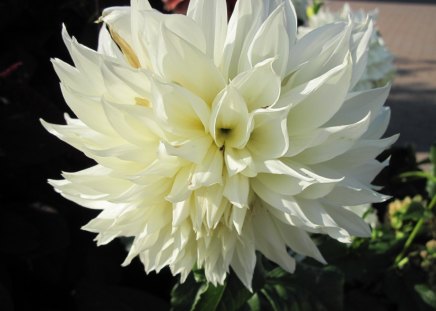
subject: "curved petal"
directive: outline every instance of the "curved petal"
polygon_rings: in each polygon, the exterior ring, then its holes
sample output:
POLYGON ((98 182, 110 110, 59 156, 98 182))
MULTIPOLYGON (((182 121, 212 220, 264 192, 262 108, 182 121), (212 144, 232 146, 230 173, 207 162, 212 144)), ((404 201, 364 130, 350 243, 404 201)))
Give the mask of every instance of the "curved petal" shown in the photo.
POLYGON ((231 81, 230 85, 236 88, 243 97, 247 105, 249 113, 257 109, 268 107, 274 105, 280 96, 281 86, 281 79, 275 72, 273 68, 274 59, 269 59, 256 65, 251 69, 238 75, 231 81))
POLYGON ((251 291, 252 285, 252 280, 256 262, 255 245, 255 239, 253 231, 253 226, 250 219, 247 219, 243 227, 242 232, 239 238, 236 243, 235 248, 235 252, 232 259, 231 266, 233 270, 244 285, 251 291))
POLYGON ((164 24, 161 28, 161 35, 158 44, 159 55, 158 64, 158 69, 162 76, 185 87, 202 98, 207 103, 211 105, 215 97, 224 87, 225 83, 223 77, 210 59, 194 46, 176 33, 171 30, 164 24), (207 84, 203 83, 207 80, 207 84))
POLYGON ((203 160, 196 167, 192 175, 191 182, 189 188, 193 190, 196 189, 222 183, 223 175, 223 159, 221 151, 214 145, 211 145, 208 152, 203 160))
POLYGON ((226 146, 226 147, 240 148, 244 147, 248 140, 251 131, 250 126, 248 110, 245 101, 235 88, 227 86, 213 102, 210 120, 209 130, 216 143, 219 147, 226 146))
POLYGON ((217 0, 213 1, 207 0, 192 0, 189 4, 187 16, 193 19, 198 24, 205 34, 206 42, 206 55, 213 59, 216 66, 220 64, 224 47, 225 40, 227 33, 227 8, 225 0, 217 0))
POLYGON ((283 76, 286 70, 289 53, 289 39, 286 27, 285 7, 283 3, 275 9, 268 17, 256 33, 248 49, 247 59, 244 57, 240 59, 239 66, 239 71, 244 71, 253 67, 257 64, 271 58, 275 58, 275 62, 273 64, 273 68, 278 75, 283 76))
POLYGON ((165 130, 177 137, 181 137, 181 140, 198 136, 202 136, 206 134, 208 130, 207 126, 209 119, 209 108, 203 100, 186 90, 174 84, 165 83, 153 80, 153 88, 151 96, 151 100, 156 119, 165 130))
POLYGON ((250 152, 246 149, 226 148, 224 154, 225 162, 229 176, 232 176, 239 173, 243 172, 247 167, 251 167, 253 164, 253 160, 250 152))
POLYGON ((269 259, 275 262, 288 272, 293 273, 296 265, 295 260, 287 253, 286 244, 283 240, 281 235, 271 218, 272 217, 265 209, 259 208, 253 216, 253 224, 256 228, 255 233, 255 238, 256 248, 260 251, 269 259))
POLYGON ((249 179, 241 174, 236 174, 232 176, 227 175, 225 180, 225 184, 223 194, 229 201, 239 209, 245 209, 249 204, 248 200, 249 192, 249 179))
POLYGON ((334 127, 326 129, 329 133, 327 139, 318 145, 308 148, 292 158, 293 161, 295 161, 306 164, 314 164, 324 162, 334 158, 335 157, 346 152, 353 147, 361 136, 367 131, 370 120, 370 115, 368 112, 368 115, 358 122, 349 125, 334 127))
POLYGON ((223 62, 221 66, 222 71, 225 77, 231 79, 237 75, 238 71, 238 66, 241 56, 245 58, 249 44, 252 40, 258 28, 264 20, 264 13, 266 2, 262 0, 247 0, 245 1, 237 1, 232 15, 231 16, 229 21, 223 56, 223 62))
POLYGON ((348 92, 351 73, 350 58, 346 57, 341 65, 336 67, 330 71, 328 79, 314 91, 304 98, 300 104, 291 108, 287 122, 288 130, 291 136, 298 133, 303 133, 320 126, 327 122, 339 109, 341 107, 348 92))
POLYGON ((253 113, 253 118, 254 128, 251 134, 247 147, 253 155, 254 154, 262 159, 266 159, 270 160, 278 158, 284 155, 287 151, 289 147, 289 143, 287 127, 287 118, 289 109, 285 108, 280 109, 259 109, 253 113))

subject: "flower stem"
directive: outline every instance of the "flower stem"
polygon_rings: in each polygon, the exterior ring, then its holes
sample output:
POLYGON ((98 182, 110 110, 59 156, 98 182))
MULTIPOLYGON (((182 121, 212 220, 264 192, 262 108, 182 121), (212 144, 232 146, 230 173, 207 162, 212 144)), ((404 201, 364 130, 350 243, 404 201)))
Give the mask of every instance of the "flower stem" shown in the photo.
POLYGON ((395 266, 399 266, 399 264, 403 259, 407 251, 420 231, 425 222, 425 217, 421 217, 417 223, 416 224, 404 245, 402 250, 400 254, 396 257, 394 264, 395 266))

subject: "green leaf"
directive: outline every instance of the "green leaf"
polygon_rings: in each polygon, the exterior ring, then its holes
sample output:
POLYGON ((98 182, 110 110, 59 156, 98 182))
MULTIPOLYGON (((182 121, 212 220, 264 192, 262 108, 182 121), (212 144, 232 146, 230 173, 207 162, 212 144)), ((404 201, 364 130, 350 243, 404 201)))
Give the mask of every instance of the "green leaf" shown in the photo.
POLYGON ((254 311, 260 311, 261 309, 261 302, 257 293, 256 292, 247 302, 247 306, 249 310, 254 311))
MULTIPOLYGON (((302 310, 343 310, 343 305, 344 297, 343 293, 345 280, 343 275, 340 270, 332 266, 320 267, 311 266, 303 263, 299 263, 294 274, 289 273, 280 268, 276 268, 267 273, 267 284, 284 285, 288 292, 286 297, 283 293, 279 293, 281 297, 289 301, 292 297, 289 293, 289 291, 295 295, 296 300, 300 301, 299 306, 302 310), (308 301, 312 307, 308 309, 307 305, 308 301)), ((279 294, 276 287, 275 289, 276 293, 279 294)))
POLYGON ((294 275, 289 273, 268 261, 258 257, 253 279, 253 293, 248 290, 234 273, 229 274, 224 286, 214 286, 206 281, 198 270, 195 276, 191 274, 184 284, 177 284, 172 291, 172 310, 215 311, 240 310, 244 311, 273 310, 310 311, 343 310, 343 297, 344 275, 334 267, 324 267, 312 266, 300 262, 294 275), (265 270, 264 264, 270 271, 265 270))
POLYGON ((324 4, 324 2, 323 1, 319 1, 315 0, 314 3, 314 13, 317 14, 324 4))
POLYGON ((246 302, 258 291, 265 285, 265 272, 262 263, 262 259, 260 255, 257 260, 252 282, 253 292, 250 292, 241 282, 234 272, 230 273, 227 277, 227 280, 223 286, 214 286, 207 282, 202 270, 196 270, 188 276, 187 280, 182 284, 177 284, 173 289, 171 295, 171 303, 173 311, 191 310, 200 311, 204 310, 209 311, 219 310, 220 311, 237 310, 245 306, 245 309, 251 310, 250 308, 251 304, 255 307, 256 303, 254 299, 250 304, 246 302))
MULTIPOLYGON (((435 177, 436 179, 436 143, 434 143, 431 147, 429 157, 433 167, 432 172, 433 177, 435 177)), ((433 180, 429 180, 428 183, 427 188, 428 192, 430 195, 430 197, 435 197, 436 195, 436 182, 433 180)))
POLYGON ((232 274, 228 276, 228 281, 227 286, 223 294, 219 305, 218 306, 217 310, 237 310, 243 306, 253 295, 239 280, 236 275, 232 273, 232 274))
POLYGON ((176 311, 180 311, 191 310, 191 309, 196 298, 197 293, 200 289, 202 285, 201 283, 197 283, 194 278, 192 272, 187 278, 185 282, 181 284, 182 283, 177 283, 174 287, 171 292, 171 310, 176 311))
POLYGON ((436 177, 429 173, 421 171, 412 171, 410 172, 406 172, 399 175, 400 178, 424 178, 430 180, 428 181, 436 182, 436 177))
POLYGON ((205 278, 201 276, 201 271, 196 269, 195 273, 191 273, 183 284, 176 284, 171 293, 171 303, 173 311, 186 311, 184 310, 201 311, 203 310, 208 311, 219 310, 218 306, 220 305, 222 297, 225 291, 227 284, 215 286, 207 282, 205 278))
POLYGON ((224 291, 226 287, 226 283, 222 285, 215 286, 210 283, 204 283, 200 288, 195 298, 194 303, 191 310, 200 311, 212 311, 217 310, 222 298, 224 291))
POLYGON ((276 292, 268 286, 265 286, 267 287, 261 290, 261 295, 263 295, 269 304, 270 305, 270 309, 274 311, 282 311, 284 308, 285 307, 281 304, 285 302, 286 301, 282 301, 278 295, 276 295, 276 292))
POLYGON ((435 205, 436 207, 436 193, 432 198, 431 202, 429 203, 428 208, 431 212, 433 208, 435 205))
POLYGON ((416 284, 414 287, 415 290, 419 295, 425 303, 434 308, 436 308, 436 292, 428 287, 426 284, 416 284))
POLYGON ((252 286, 253 292, 251 292, 244 286, 236 275, 233 271, 228 277, 227 284, 225 291, 222 296, 222 299, 217 309, 218 310, 228 311, 229 310, 238 310, 252 298, 254 294, 264 287, 265 283, 265 272, 262 261, 262 256, 258 255, 255 268, 253 277, 252 286))

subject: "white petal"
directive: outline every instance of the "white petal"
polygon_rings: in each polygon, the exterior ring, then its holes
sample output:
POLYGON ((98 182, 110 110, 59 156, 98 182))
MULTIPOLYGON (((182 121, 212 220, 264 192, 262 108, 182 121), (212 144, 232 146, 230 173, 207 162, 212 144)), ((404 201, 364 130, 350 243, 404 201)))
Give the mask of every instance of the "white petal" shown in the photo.
POLYGON ((153 109, 158 120, 161 120, 160 125, 168 132, 178 137, 186 138, 191 137, 202 136, 209 131, 207 127, 210 113, 207 104, 201 99, 180 86, 161 82, 154 80, 153 85, 152 97, 153 109))
POLYGON ((251 221, 248 220, 244 226, 242 234, 240 236, 235 247, 235 253, 231 262, 231 266, 234 271, 238 277, 247 288, 251 290, 252 286, 252 282, 254 270, 256 262, 255 246, 253 230, 252 226, 251 221))
POLYGON ((88 78, 88 83, 90 83, 94 89, 98 92, 104 90, 100 71, 99 66, 103 59, 103 55, 97 53, 97 52, 90 49, 89 48, 78 43, 75 38, 71 38, 68 33, 64 25, 63 24, 62 34, 64 42, 68 49, 76 67, 82 74, 88 78))
POLYGON ((256 155, 263 159, 267 159, 269 160, 281 157, 287 152, 289 145, 287 126, 287 120, 286 119, 289 111, 286 107, 281 109, 273 109, 259 110, 253 113, 254 128, 251 134, 249 142, 247 146, 251 153, 256 155))
POLYGON ((195 194, 194 198, 195 202, 195 207, 191 209, 191 219, 194 223, 194 227, 199 229, 203 222, 203 219, 208 219, 207 225, 212 229, 216 224, 215 220, 217 215, 221 215, 223 211, 224 204, 226 204, 225 200, 222 195, 222 186, 216 184, 210 187, 205 187, 195 190, 195 194))
POLYGON ((351 66, 349 57, 346 57, 343 64, 332 69, 329 73, 329 77, 319 88, 304 99, 301 103, 290 110, 287 124, 288 126, 288 130, 291 135, 304 132, 320 126, 327 121, 338 111, 342 104, 348 91, 351 74, 351 66))
POLYGON ((225 183, 223 195, 233 204, 242 209, 244 207, 248 206, 249 183, 249 179, 241 174, 237 174, 232 176, 227 176, 225 183))
POLYGON ((212 61, 197 48, 164 25, 161 27, 162 33, 158 44, 159 52, 159 63, 158 63, 160 74, 170 80, 176 82, 185 87, 202 98, 206 103, 211 104, 213 100, 220 90, 222 90, 225 84, 223 77, 212 61))
POLYGON ((93 84, 93 83, 89 81, 93 77, 90 78, 83 74, 76 68, 58 59, 51 59, 55 71, 63 85, 67 86, 76 92, 88 96, 93 96, 97 97, 102 95, 103 91, 102 89, 96 89, 93 84))
POLYGON ((366 223, 358 216, 354 213, 347 210, 342 207, 335 207, 326 205, 325 208, 328 213, 333 217, 340 227, 348 231, 348 233, 354 236, 363 237, 367 237, 371 236, 371 231, 369 225, 366 223))
POLYGON ((176 156, 198 164, 203 160, 207 153, 212 142, 210 137, 205 135, 206 136, 201 136, 190 139, 175 145, 167 144, 169 143, 164 143, 164 148, 168 155, 176 156))
MULTIPOLYGON (((309 80, 297 85, 292 84, 292 88, 287 90, 286 86, 274 108, 289 107, 293 108, 300 104, 305 102, 311 96, 315 95, 322 90, 325 84, 329 84, 332 79, 341 74, 346 68, 347 64, 343 64, 339 66, 320 75, 315 73, 315 77, 313 77, 309 80)), ((339 102, 337 105, 341 104, 343 102, 339 102)))
POLYGON ((166 198, 169 201, 175 203, 179 202, 183 202, 187 200, 192 191, 189 187, 189 184, 192 176, 193 166, 186 166, 181 168, 174 177, 174 180, 171 191, 166 198))
POLYGON ((218 66, 220 64, 224 47, 224 44, 227 33, 227 8, 225 0, 217 0, 213 1, 207 0, 192 0, 189 4, 187 16, 193 19, 198 24, 205 34, 206 42, 206 53, 210 58, 214 59, 214 63, 218 66))
POLYGON ((286 0, 284 1, 285 5, 285 28, 288 34, 289 45, 292 46, 294 45, 297 39, 297 16, 293 1, 291 0, 286 0))
POLYGON ((390 85, 385 86, 385 87, 350 93, 340 110, 324 125, 327 126, 334 126, 348 124, 357 122, 371 111, 371 121, 378 115, 390 92, 390 85))
POLYGON ((218 183, 222 183, 223 169, 223 158, 222 153, 215 145, 211 145, 208 152, 203 160, 196 167, 192 175, 191 183, 189 187, 192 190, 213 185, 218 183))
POLYGON ((124 62, 124 57, 122 53, 111 37, 110 34, 105 25, 103 25, 100 30, 99 34, 98 45, 98 50, 97 48, 98 53, 117 59, 119 62, 127 64, 128 63, 124 62))
POLYGON ((347 178, 342 182, 338 186, 325 197, 325 199, 332 204, 339 206, 349 206, 370 203, 377 203, 385 201, 391 197, 383 195, 373 190, 369 187, 351 178, 347 178))
POLYGON ((283 239, 290 248, 294 251, 302 255, 309 256, 325 264, 326 262, 322 255, 315 244, 310 237, 308 233, 303 230, 293 226, 287 225, 274 219, 275 224, 277 228, 280 232, 283 239))
POLYGON ((227 34, 223 56, 222 70, 230 80, 238 74, 238 66, 241 56, 246 57, 249 44, 252 40, 258 28, 264 20, 264 6, 269 3, 261 0, 249 0, 247 1, 237 1, 233 12, 229 21, 227 34))
POLYGON ((174 227, 178 226, 188 218, 190 214, 190 210, 192 206, 192 197, 191 197, 187 199, 173 204, 173 209, 172 226, 174 227))
POLYGON ((152 9, 152 8, 148 0, 131 0, 131 5, 132 9, 141 10, 148 10, 152 9))
POLYGON ((398 138, 398 134, 390 137, 378 140, 359 140, 354 147, 347 152, 325 163, 326 166, 330 166, 332 168, 336 168, 349 169, 360 165, 361 163, 365 163, 373 159, 389 146, 393 144, 398 138))
POLYGON ((271 218, 272 217, 267 211, 262 208, 258 208, 254 214, 253 219, 253 224, 256 228, 255 233, 255 238, 256 248, 260 251, 269 259, 275 262, 288 272, 293 273, 295 269, 295 261, 287 252, 285 243, 271 218))
POLYGON ((291 47, 290 53, 291 57, 289 59, 287 73, 291 73, 302 64, 306 63, 309 60, 313 59, 322 54, 323 50, 326 49, 327 45, 335 43, 336 36, 340 35, 344 30, 346 23, 334 23, 319 27, 310 32, 303 37, 297 41, 295 45, 291 47))
POLYGON ((350 176, 353 176, 362 183, 367 185, 371 183, 375 177, 379 174, 382 169, 389 165, 389 163, 390 157, 383 162, 380 162, 376 160, 371 160, 360 166, 352 169, 347 172, 350 176))
POLYGON ((283 174, 298 178, 299 179, 303 181, 312 181, 313 179, 301 171, 296 169, 290 165, 284 163, 284 162, 277 160, 268 160, 261 163, 257 163, 257 168, 259 173, 260 173, 283 174))
POLYGON ((243 226, 244 225, 244 221, 247 213, 248 207, 244 206, 245 207, 241 207, 233 205, 232 207, 231 220, 232 223, 234 227, 235 227, 238 234, 241 235, 243 226))
POLYGON ((295 195, 303 191, 303 187, 304 186, 300 185, 301 180, 297 178, 290 176, 282 174, 281 175, 277 174, 262 174, 264 173, 256 175, 256 180, 261 183, 271 191, 275 192, 282 195, 289 196, 295 195))
POLYGON ((218 147, 222 147, 224 144, 226 147, 243 148, 248 141, 251 130, 251 125, 249 121, 249 116, 246 104, 243 98, 234 87, 228 86, 217 97, 213 103, 211 113, 209 129, 218 147))
POLYGON ((238 75, 231 81, 231 85, 235 87, 244 98, 250 112, 259 108, 271 106, 275 104, 280 95, 281 83, 280 77, 275 72, 273 69, 273 58, 260 63, 251 69, 238 75))
POLYGON ((134 115, 131 115, 119 109, 117 105, 112 103, 108 100, 102 99, 101 103, 103 107, 106 117, 112 126, 119 135, 128 141, 134 144, 139 146, 143 146, 144 142, 148 142, 156 140, 154 133, 148 128, 143 124, 136 119, 134 115))
MULTIPOLYGON (((135 98, 140 98, 148 102, 151 98, 152 79, 151 73, 145 70, 137 69, 121 65, 108 61, 104 61, 102 65, 102 73, 106 89, 105 97, 120 104, 136 104, 135 98)), ((151 106, 150 102, 149 106, 151 106)))
POLYGON ((248 167, 252 166, 253 161, 250 152, 246 149, 226 148, 224 155, 225 162, 229 176, 232 176, 239 173, 243 171, 248 167))
POLYGON ((289 52, 289 39, 286 27, 285 9, 284 5, 280 5, 269 16, 261 26, 254 37, 248 49, 248 57, 241 58, 239 64, 239 71, 244 71, 253 67, 257 64, 262 62, 270 58, 275 58, 275 62, 273 64, 273 68, 278 75, 283 76, 286 70, 289 52))
POLYGON ((346 152, 354 146, 357 141, 365 132, 368 128, 370 120, 370 115, 368 112, 368 115, 358 122, 349 125, 330 128, 325 130, 329 131, 329 137, 322 143, 305 150, 293 158, 294 161, 306 164, 314 164, 324 162, 346 152))
POLYGON ((384 107, 380 112, 374 119, 371 124, 369 128, 362 137, 364 139, 379 139, 385 132, 389 124, 391 113, 391 111, 389 107, 384 107))
POLYGON ((107 119, 100 101, 100 98, 96 97, 85 96, 66 85, 61 84, 61 88, 62 94, 64 98, 68 105, 80 120, 82 120, 86 125, 95 130, 111 136, 118 136, 107 119))
POLYGON ((362 36, 357 42, 351 51, 352 52, 353 64, 354 64, 353 68, 353 72, 350 85, 351 90, 355 86, 361 77, 363 73, 366 68, 367 63, 368 47, 369 41, 373 33, 373 23, 371 19, 368 19, 367 25, 368 25, 366 30, 362 36))

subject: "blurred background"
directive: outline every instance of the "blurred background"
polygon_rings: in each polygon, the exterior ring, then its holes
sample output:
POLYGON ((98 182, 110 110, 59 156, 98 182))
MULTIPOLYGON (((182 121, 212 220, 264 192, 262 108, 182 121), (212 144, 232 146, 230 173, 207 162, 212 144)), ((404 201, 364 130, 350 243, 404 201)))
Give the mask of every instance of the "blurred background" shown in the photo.
MULTIPOLYGON (((49 178, 60 179, 60 171, 76 171, 92 165, 82 154, 46 132, 39 123, 40 118, 53 123, 62 123, 64 112, 70 112, 61 95, 58 81, 50 62, 50 58, 70 59, 61 37, 61 24, 65 24, 70 34, 85 45, 95 49, 99 25, 94 23, 103 8, 116 5, 128 5, 130 0, 1 0, 0 5, 0 27, 2 46, 0 53, 0 163, 1 168, 0 193, 0 311, 17 310, 165 310, 169 308, 170 291, 175 281, 166 269, 158 275, 146 275, 137 259, 129 267, 120 267, 126 252, 123 245, 117 240, 104 247, 96 247, 91 234, 79 229, 96 215, 95 211, 79 207, 59 196, 45 181, 49 178)), ((387 134, 402 133, 397 146, 412 145, 423 157, 436 137, 436 1, 399 1, 349 1, 353 9, 379 9, 378 27, 387 45, 394 55, 397 72, 388 104, 392 109, 392 121, 387 134)), ((404 169, 417 167, 412 157, 402 156, 398 165, 404 169)), ((328 8, 335 9, 343 5, 343 1, 327 1, 328 8)), ((155 8, 162 10, 161 1, 150 1, 155 8)), ((407 189, 407 194, 420 191, 407 189)))

